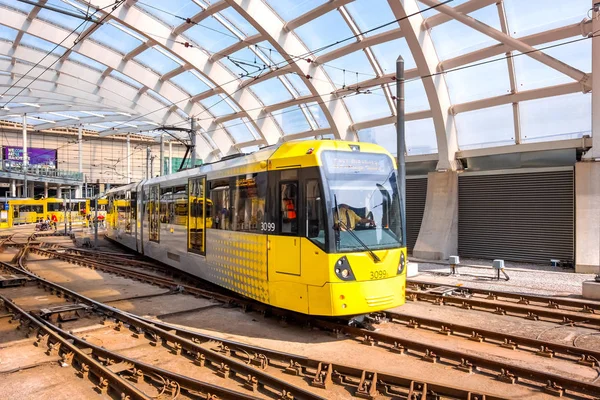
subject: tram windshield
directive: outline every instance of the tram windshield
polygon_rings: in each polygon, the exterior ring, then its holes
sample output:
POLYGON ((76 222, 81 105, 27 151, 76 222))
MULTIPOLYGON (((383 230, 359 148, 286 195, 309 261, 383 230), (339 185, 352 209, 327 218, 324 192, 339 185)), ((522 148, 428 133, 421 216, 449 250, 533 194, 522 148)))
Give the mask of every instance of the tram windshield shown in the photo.
POLYGON ((390 157, 384 154, 354 152, 327 151, 323 153, 323 164, 332 202, 329 218, 334 230, 336 252, 376 250, 400 247, 402 238, 398 190, 396 179, 397 175, 390 157))

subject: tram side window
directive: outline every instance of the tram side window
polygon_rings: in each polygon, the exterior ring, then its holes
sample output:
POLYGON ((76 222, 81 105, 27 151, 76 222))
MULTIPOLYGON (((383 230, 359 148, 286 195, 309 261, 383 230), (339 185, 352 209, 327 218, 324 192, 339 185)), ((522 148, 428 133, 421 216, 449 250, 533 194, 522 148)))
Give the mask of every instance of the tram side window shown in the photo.
POLYGON ((230 226, 230 219, 231 215, 229 194, 229 179, 223 179, 210 182, 210 193, 212 213, 206 213, 212 217, 212 226, 206 226, 209 228, 227 230, 231 229, 230 226))
POLYGON ((173 194, 172 192, 173 188, 161 188, 160 207, 160 222, 163 224, 167 224, 171 222, 171 215, 173 215, 173 194))
POLYGON ((159 203, 160 193, 158 185, 150 186, 149 194, 149 198, 147 203, 146 210, 148 216, 149 226, 149 241, 159 242, 160 234, 159 203))
POLYGON ((306 183, 306 236, 323 249, 325 245, 325 234, 323 214, 323 203, 318 182, 317 180, 308 180, 306 183))
POLYGON ((232 230, 250 232, 256 232, 267 231, 266 227, 262 224, 264 220, 266 195, 267 193, 267 177, 265 172, 258 174, 250 174, 239 176, 235 178, 235 187, 232 191, 233 200, 232 219, 232 230))
POLYGON ((280 220, 281 232, 289 234, 298 234, 298 182, 286 182, 280 184, 280 197, 281 201, 280 220))
POLYGON ((204 237, 205 233, 205 226, 210 228, 210 220, 208 216, 205 219, 205 179, 203 176, 202 178, 190 179, 188 187, 189 187, 189 246, 189 250, 197 253, 204 254, 204 245, 205 241, 204 237))

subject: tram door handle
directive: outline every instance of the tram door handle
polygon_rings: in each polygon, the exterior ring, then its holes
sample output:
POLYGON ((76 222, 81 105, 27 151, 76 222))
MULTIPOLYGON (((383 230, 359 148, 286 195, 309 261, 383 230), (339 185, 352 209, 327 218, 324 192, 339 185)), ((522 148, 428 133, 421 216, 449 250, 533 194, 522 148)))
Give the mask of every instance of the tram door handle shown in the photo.
POLYGON ((271 241, 269 240, 267 240, 267 250, 271 250, 271 241))

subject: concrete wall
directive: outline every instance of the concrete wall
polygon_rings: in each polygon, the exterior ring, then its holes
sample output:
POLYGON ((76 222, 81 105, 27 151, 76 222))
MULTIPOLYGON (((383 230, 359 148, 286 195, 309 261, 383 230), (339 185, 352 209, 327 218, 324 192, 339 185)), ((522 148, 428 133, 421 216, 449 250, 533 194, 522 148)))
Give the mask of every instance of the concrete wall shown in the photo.
POLYGON ((458 173, 453 171, 445 172, 432 172, 428 174, 427 197, 423 219, 417 241, 413 251, 413 257, 434 260, 445 260, 451 255, 457 255, 458 249, 458 173))
MULTIPOLYGON (((83 170, 87 182, 94 183, 98 180, 102 183, 119 184, 126 183, 127 158, 126 142, 123 137, 118 138, 90 136, 84 135, 82 144, 83 152, 83 170)), ((38 148, 57 149, 58 160, 57 169, 78 172, 78 149, 77 136, 61 136, 53 134, 30 131, 28 135, 28 146, 38 148)), ((160 146, 159 142, 144 142, 131 140, 131 163, 132 181, 142 180, 146 171, 146 146, 151 145, 152 155, 156 156, 153 165, 155 175, 159 174, 160 168, 159 160, 160 146)), ((2 129, 0 144, 4 146, 22 146, 22 134, 13 130, 2 129)), ((173 157, 183 157, 186 148, 177 143, 173 143, 173 157)), ((165 143, 165 151, 164 156, 168 158, 168 144, 165 143)))
POLYGON ((575 246, 576 272, 585 273, 600 273, 600 162, 591 162, 580 162, 575 165, 575 225, 576 237, 575 246))

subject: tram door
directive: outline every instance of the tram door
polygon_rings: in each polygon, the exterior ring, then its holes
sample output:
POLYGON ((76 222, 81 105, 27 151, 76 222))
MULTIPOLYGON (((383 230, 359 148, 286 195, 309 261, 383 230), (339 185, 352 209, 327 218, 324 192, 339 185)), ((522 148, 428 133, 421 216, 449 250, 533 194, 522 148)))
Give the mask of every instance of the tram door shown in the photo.
POLYGON ((188 203, 187 207, 188 217, 188 251, 200 254, 205 256, 205 245, 206 241, 205 232, 207 227, 211 227, 206 217, 206 204, 207 202, 205 197, 206 177, 189 179, 188 188, 188 203))
POLYGON ((298 181, 285 181, 279 183, 279 201, 280 205, 279 216, 280 235, 270 237, 270 259, 269 263, 271 266, 271 256, 275 266, 275 272, 290 275, 301 275, 301 241, 298 235, 299 229, 299 202, 298 181))

